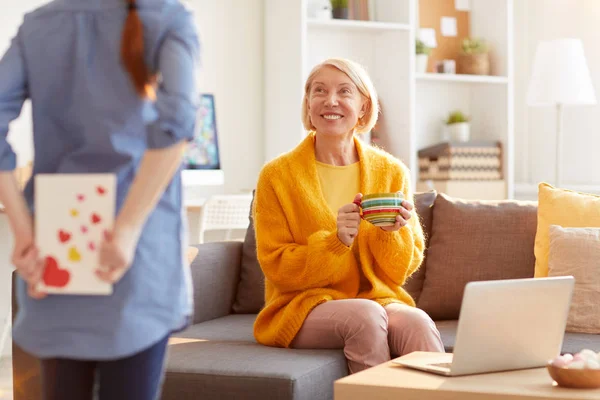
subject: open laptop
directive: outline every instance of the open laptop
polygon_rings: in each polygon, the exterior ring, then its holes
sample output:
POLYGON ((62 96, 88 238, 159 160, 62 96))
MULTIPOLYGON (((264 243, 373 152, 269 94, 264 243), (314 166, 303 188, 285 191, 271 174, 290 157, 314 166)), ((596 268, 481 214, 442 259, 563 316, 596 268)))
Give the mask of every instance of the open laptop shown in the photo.
POLYGON ((517 279, 471 282, 466 285, 460 313, 453 354, 433 353, 423 353, 418 357, 409 355, 394 359, 393 363, 446 376, 456 376, 501 371, 542 367, 550 360, 560 354, 574 287, 574 278, 570 276, 560 277, 517 279))

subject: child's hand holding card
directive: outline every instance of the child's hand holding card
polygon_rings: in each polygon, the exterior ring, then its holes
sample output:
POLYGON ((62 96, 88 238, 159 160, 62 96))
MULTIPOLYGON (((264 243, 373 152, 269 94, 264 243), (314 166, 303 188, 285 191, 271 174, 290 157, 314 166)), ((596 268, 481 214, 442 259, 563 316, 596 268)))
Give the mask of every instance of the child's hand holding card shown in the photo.
POLYGON ((40 174, 35 177, 35 239, 45 265, 42 281, 38 288, 40 291, 53 294, 110 295, 112 291, 112 285, 102 281, 94 274, 99 264, 99 248, 106 232, 113 228, 116 203, 116 177, 111 174, 40 174))

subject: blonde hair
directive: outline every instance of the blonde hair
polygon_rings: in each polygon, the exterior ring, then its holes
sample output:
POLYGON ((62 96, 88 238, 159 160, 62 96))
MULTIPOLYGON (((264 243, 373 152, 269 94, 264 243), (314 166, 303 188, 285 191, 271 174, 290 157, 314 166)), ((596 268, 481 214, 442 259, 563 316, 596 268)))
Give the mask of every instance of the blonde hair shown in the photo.
POLYGON ((354 132, 360 134, 368 132, 374 127, 377 121, 379 113, 379 106, 377 93, 371 80, 365 69, 357 63, 343 58, 330 58, 315 66, 309 75, 305 84, 302 106, 302 121, 304 126, 307 131, 312 131, 316 129, 310 119, 308 107, 308 99, 312 84, 317 74, 325 67, 333 67, 346 74, 356 86, 360 93, 366 100, 365 114, 359 119, 354 132))

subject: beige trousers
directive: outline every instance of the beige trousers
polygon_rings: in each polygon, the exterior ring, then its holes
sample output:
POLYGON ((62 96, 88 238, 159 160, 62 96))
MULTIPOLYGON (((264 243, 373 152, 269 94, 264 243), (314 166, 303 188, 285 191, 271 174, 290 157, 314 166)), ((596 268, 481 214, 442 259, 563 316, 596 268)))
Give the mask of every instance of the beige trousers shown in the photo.
POLYGON ((333 300, 320 304, 311 311, 292 343, 290 347, 298 349, 343 349, 348 362, 349 372, 354 373, 390 360, 392 356, 401 356, 414 351, 423 351, 444 352, 444 347, 434 322, 424 311, 407 305, 395 303, 383 307, 374 301, 364 299, 333 300))

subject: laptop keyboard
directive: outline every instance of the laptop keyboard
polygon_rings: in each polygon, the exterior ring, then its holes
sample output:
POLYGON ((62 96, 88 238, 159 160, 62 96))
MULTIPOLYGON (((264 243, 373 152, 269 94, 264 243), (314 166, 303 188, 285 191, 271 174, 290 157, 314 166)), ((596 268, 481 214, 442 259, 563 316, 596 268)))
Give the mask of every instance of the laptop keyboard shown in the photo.
POLYGON ((430 363, 432 364, 428 364, 428 365, 436 367, 449 368, 451 367, 451 363, 430 363))

